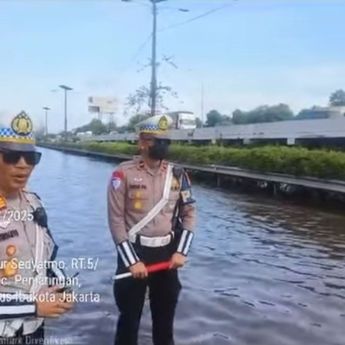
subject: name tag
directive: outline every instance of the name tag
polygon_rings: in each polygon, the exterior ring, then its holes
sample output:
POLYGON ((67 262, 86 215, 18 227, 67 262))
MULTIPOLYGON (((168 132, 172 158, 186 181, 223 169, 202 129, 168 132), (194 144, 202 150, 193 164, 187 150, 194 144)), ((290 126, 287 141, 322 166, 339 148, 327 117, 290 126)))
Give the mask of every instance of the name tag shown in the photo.
POLYGON ((17 230, 11 230, 5 233, 0 234, 0 242, 2 242, 12 238, 20 236, 19 235, 19 234, 17 230))
POLYGON ((147 189, 147 186, 146 185, 138 184, 130 184, 129 187, 131 189, 147 189))

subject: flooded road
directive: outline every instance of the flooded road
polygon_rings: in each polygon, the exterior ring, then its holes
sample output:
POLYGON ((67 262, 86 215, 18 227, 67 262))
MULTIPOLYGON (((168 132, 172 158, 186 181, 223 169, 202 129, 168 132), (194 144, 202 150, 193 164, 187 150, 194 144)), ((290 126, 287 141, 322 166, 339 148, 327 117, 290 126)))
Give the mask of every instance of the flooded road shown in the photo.
MULTIPOLYGON (((345 345, 345 216, 289 204, 259 196, 238 194, 195 185, 194 194, 198 203, 198 229, 188 266, 181 271, 181 279, 184 287, 176 315, 176 345, 226 345, 345 345)), ((115 268, 116 253, 107 224, 106 211, 106 184, 116 164, 42 149, 43 155, 42 163, 36 169, 30 187, 42 197, 48 211, 51 229, 60 247, 59 258, 70 264, 72 257, 93 258, 97 264, 97 269, 83 269, 80 273, 80 293, 100 294, 100 302, 79 303, 74 311, 59 321, 48 321, 48 337, 60 338, 59 344, 90 344, 104 345, 113 344, 117 312, 112 293, 112 278, 115 268)), ((146 306, 141 325, 140 345, 152 344, 150 338, 150 314, 146 306)), ((67 273, 71 275, 78 270, 70 268, 67 273)))

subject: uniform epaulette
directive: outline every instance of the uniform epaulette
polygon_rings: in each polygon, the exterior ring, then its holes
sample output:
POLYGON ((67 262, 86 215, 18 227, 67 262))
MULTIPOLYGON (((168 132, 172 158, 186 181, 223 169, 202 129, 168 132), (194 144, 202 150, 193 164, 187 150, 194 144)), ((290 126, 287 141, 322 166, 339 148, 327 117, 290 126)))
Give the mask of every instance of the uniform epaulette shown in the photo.
POLYGON ((22 190, 24 197, 33 209, 33 210, 37 210, 38 209, 43 208, 42 202, 41 199, 36 193, 25 190, 22 190))
POLYGON ((22 189, 23 193, 28 194, 35 195, 33 196, 37 197, 37 199, 41 201, 41 199, 39 195, 37 193, 33 192, 23 189, 23 191, 22 189))
POLYGON ((175 165, 174 163, 173 170, 173 174, 175 178, 180 179, 184 172, 184 168, 182 166, 178 165, 175 165))
POLYGON ((118 170, 120 168, 127 168, 132 166, 136 166, 136 161, 134 160, 130 160, 128 161, 122 162, 117 166, 115 170, 118 170))

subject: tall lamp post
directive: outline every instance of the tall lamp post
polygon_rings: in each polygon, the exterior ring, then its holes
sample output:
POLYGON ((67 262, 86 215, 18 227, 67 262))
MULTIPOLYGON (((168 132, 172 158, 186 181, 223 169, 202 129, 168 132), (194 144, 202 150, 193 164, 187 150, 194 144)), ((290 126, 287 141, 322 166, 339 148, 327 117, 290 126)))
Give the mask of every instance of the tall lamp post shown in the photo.
POLYGON ((51 110, 49 107, 43 107, 43 110, 45 110, 45 136, 49 135, 48 134, 48 111, 51 110))
MULTIPOLYGON (((157 59, 156 55, 157 45, 157 15, 158 13, 157 8, 157 4, 167 0, 149 0, 152 4, 153 23, 152 36, 152 40, 151 63, 151 72, 150 95, 150 100, 151 116, 154 116, 156 112, 157 94, 157 59)), ((186 9, 178 9, 178 11, 185 12, 190 12, 186 9)), ((129 2, 132 0, 121 0, 124 2, 129 2)))
POLYGON ((64 90, 64 128, 65 140, 67 140, 67 133, 68 129, 67 122, 67 92, 73 90, 71 87, 64 85, 59 85, 60 88, 64 90))

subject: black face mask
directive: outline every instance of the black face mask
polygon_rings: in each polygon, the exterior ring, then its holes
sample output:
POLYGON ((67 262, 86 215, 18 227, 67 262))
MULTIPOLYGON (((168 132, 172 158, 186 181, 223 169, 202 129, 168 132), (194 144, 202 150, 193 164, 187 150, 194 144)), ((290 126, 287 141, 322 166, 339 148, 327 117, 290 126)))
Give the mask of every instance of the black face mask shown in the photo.
POLYGON ((162 160, 166 158, 167 158, 169 150, 170 140, 168 139, 155 139, 154 144, 154 145, 149 147, 149 149, 148 154, 151 159, 158 160, 162 160))

